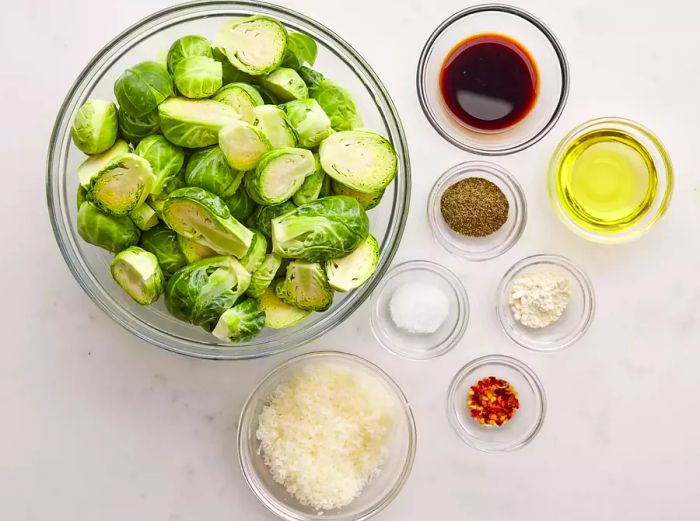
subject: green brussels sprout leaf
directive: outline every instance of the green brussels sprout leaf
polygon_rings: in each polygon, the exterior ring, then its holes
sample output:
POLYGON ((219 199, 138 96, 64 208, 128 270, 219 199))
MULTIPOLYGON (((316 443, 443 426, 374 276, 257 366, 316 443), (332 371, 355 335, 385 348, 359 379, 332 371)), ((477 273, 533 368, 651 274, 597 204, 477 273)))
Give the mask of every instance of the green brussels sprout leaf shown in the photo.
POLYGON ((320 160, 318 154, 313 153, 315 169, 313 173, 305 178, 303 183, 296 193, 292 197, 293 202, 298 206, 311 202, 318 199, 324 183, 324 180, 326 176, 320 165, 320 160))
POLYGON ((140 247, 149 252, 155 255, 162 270, 167 279, 178 270, 190 262, 181 249, 179 242, 179 236, 164 225, 160 224, 142 233, 140 243, 140 247))
POLYGON ((190 56, 179 61, 176 66, 173 73, 176 87, 181 94, 189 98, 206 98, 212 95, 220 89, 222 85, 222 64, 210 57, 204 56, 190 56))
POLYGON ((122 137, 131 143, 136 144, 148 136, 153 135, 158 133, 160 129, 160 122, 158 108, 142 116, 133 116, 120 108, 118 112, 119 125, 119 129, 122 137))
POLYGON ((265 323, 265 313, 257 300, 250 298, 237 304, 224 312, 221 316, 212 332, 212 334, 221 340, 234 343, 244 342, 251 340, 260 333, 265 323))
POLYGON ((300 76, 294 69, 284 67, 280 67, 260 79, 260 84, 277 97, 279 101, 284 102, 308 98, 308 88, 300 76))
POLYGON ((262 263, 265 258, 267 250, 267 238, 259 231, 253 230, 254 235, 250 246, 245 255, 240 258, 240 262, 245 269, 252 274, 262 263))
POLYGON ((224 201, 229 209, 231 216, 241 222, 245 222, 253 213, 256 209, 256 204, 248 195, 244 188, 240 188, 237 192, 224 201))
POLYGON ((309 90, 309 96, 317 101, 329 118, 333 129, 337 131, 350 130, 363 127, 363 121, 358 111, 352 96, 347 89, 343 88, 328 80, 322 80, 319 85, 309 90))
POLYGON ((220 146, 215 146, 194 152, 188 161, 185 173, 185 180, 187 185, 200 187, 224 199, 231 197, 238 190, 244 173, 233 169, 227 163, 220 146))
POLYGON ((272 233, 271 228, 271 223, 273 219, 296 209, 296 206, 290 201, 286 201, 279 204, 267 206, 262 206, 257 209, 254 215, 254 226, 267 237, 270 238, 272 233))
POLYGON ((316 59, 318 50, 317 45, 314 39, 307 35, 302 33, 289 33, 287 37, 287 45, 289 50, 300 59, 312 66, 316 59))
POLYGON ((256 298, 261 298, 274 279, 281 264, 281 258, 275 254, 266 254, 263 261, 251 275, 251 281, 246 293, 249 297, 256 298))

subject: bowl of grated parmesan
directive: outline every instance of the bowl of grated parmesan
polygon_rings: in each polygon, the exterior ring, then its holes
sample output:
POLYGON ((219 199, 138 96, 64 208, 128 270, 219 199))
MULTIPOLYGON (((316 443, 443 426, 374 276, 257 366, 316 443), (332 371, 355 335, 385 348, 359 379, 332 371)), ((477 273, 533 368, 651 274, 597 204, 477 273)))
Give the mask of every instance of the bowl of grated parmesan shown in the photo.
POLYGON ((363 358, 345 353, 326 351, 301 355, 283 363, 266 376, 249 397, 241 414, 238 433, 238 448, 241 467, 246 481, 259 500, 270 510, 283 519, 298 521, 314 520, 355 521, 368 519, 383 509, 397 496, 407 479, 413 465, 416 443, 415 422, 408 402, 398 385, 383 371, 363 358))

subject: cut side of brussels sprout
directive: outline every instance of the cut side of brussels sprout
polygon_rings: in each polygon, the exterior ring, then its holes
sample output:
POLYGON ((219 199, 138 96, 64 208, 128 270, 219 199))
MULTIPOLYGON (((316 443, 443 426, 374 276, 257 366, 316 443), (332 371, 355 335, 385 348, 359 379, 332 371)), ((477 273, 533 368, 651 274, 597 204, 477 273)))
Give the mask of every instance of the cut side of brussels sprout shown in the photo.
POLYGON ((204 327, 212 327, 225 311, 234 306, 241 295, 245 293, 250 282, 250 275, 235 258, 228 256, 220 256, 198 261, 181 268, 169 279, 165 293, 165 303, 168 310, 174 317, 187 322, 204 327))
POLYGON ((262 263, 264 261, 267 250, 267 238, 259 231, 253 230, 254 235, 250 246, 245 255, 240 258, 240 262, 246 270, 252 274, 262 263))
POLYGON ((263 105, 264 102, 260 94, 255 87, 246 83, 237 82, 229 84, 224 86, 214 95, 212 99, 226 104, 232 107, 238 114, 241 121, 252 124, 254 123, 256 118, 254 110, 256 106, 263 105))
POLYGON ((114 88, 114 93, 121 109, 133 116, 138 117, 143 116, 154 110, 167 98, 173 95, 173 81, 166 68, 159 63, 152 61, 145 61, 125 70, 115 83, 114 88))
POLYGON ((114 258, 110 266, 111 273, 114 279, 133 300, 142 305, 149 305, 155 302, 163 292, 164 282, 164 277, 155 255, 136 246, 132 246, 118 253, 114 258))
POLYGON ((232 65, 226 56, 223 50, 216 47, 212 47, 212 52, 213 58, 222 64, 223 81, 223 85, 239 82, 244 82, 249 83, 253 81, 253 77, 250 75, 238 69, 232 65))
POLYGON ((215 146, 195 152, 188 161, 185 173, 185 180, 187 185, 200 187, 224 199, 231 197, 239 189, 243 176, 243 172, 232 169, 227 162, 220 147, 215 146))
POLYGON ((224 201, 229 209, 231 216, 238 220, 240 222, 245 222, 254 212, 257 206, 255 202, 249 197, 244 188, 241 188, 233 195, 224 201))
POLYGON ((295 147, 297 144, 297 139, 296 134, 288 121, 284 110, 275 105, 261 105, 254 108, 255 125, 261 129, 268 138, 273 148, 295 147))
POLYGON ((260 298, 265 292, 267 290, 274 279, 281 264, 281 258, 274 254, 267 254, 262 262, 254 272, 252 272, 250 284, 246 293, 249 297, 256 298, 260 298))
POLYGON ((157 108, 142 116, 134 117, 120 108, 118 112, 119 128, 122 137, 131 143, 137 144, 143 139, 151 135, 157 134, 160 129, 160 122, 157 108))
POLYGON ((253 16, 235 19, 226 22, 219 32, 214 42, 214 46, 223 50, 230 62, 238 69, 253 76, 268 74, 279 66, 283 59, 286 48, 287 33, 283 26, 276 20, 262 16, 253 16))
POLYGON ((143 231, 149 230, 158 224, 159 220, 156 211, 145 202, 130 212, 129 216, 139 229, 143 231))
POLYGON ((244 342, 251 340, 260 333, 265 323, 265 313, 256 299, 249 298, 225 311, 221 316, 212 332, 212 334, 221 340, 234 343, 244 342))
POLYGON ((78 168, 78 175, 81 186, 87 188, 98 172, 104 168, 111 162, 129 152, 129 145, 122 139, 116 141, 112 147, 102 153, 88 157, 78 168))
POLYGON ((177 145, 188 148, 199 148, 217 144, 219 131, 226 126, 238 121, 238 115, 232 108, 222 103, 211 100, 192 100, 181 97, 169 99, 159 105, 160 126, 163 133, 168 140, 177 145))
POLYGON ((179 242, 179 236, 164 225, 160 225, 144 232, 141 236, 140 246, 145 250, 155 255, 161 268, 165 277, 169 277, 178 270, 190 262, 181 249, 179 242))
POLYGON ((176 66, 173 74, 176 87, 181 94, 189 98, 206 98, 212 95, 220 89, 222 85, 222 67, 221 63, 208 56, 190 56, 179 61, 176 66))
POLYGON ((329 118, 333 129, 337 131, 350 130, 363 127, 363 121, 358 111, 351 94, 345 89, 328 80, 323 79, 316 87, 309 89, 309 96, 317 101, 329 118))
POLYGON ((179 62, 187 58, 195 56, 213 57, 212 49, 209 40, 203 36, 195 35, 189 35, 180 38, 173 43, 167 54, 167 67, 170 73, 174 74, 175 69, 179 62))
POLYGON ((312 262, 318 262, 343 256, 353 251, 367 236, 369 228, 369 221, 364 210, 357 200, 343 196, 329 196, 301 206, 292 211, 272 220, 272 232, 273 252, 284 258, 300 259, 312 262))
POLYGON ((325 264, 325 268, 330 286, 337 291, 346 292, 361 286, 370 278, 376 269, 379 260, 380 252, 378 241, 372 235, 368 235, 364 241, 353 251, 344 257, 327 260, 325 264))
POLYGON ((318 199, 322 189, 326 175, 321 168, 320 161, 318 154, 314 153, 314 172, 305 178, 303 183, 297 192, 292 197, 294 204, 300 206, 318 199))
POLYGON ((366 193, 355 190, 327 176, 331 181, 332 192, 337 195, 343 195, 355 198, 362 205, 365 210, 370 210, 376 207, 381 201, 384 194, 384 190, 366 193))
POLYGON ((176 234, 180 249, 185 257, 187 262, 185 263, 191 263, 200 260, 217 256, 217 252, 207 246, 198 243, 192 240, 176 234))
POLYGON ((294 69, 284 67, 280 67, 264 77, 260 80, 262 86, 263 86, 274 95, 281 102, 286 102, 308 98, 308 89, 303 80, 294 69))
POLYGON ((93 179, 88 190, 88 199, 104 210, 115 215, 126 215, 145 202, 155 181, 155 177, 147 160, 132 153, 128 153, 113 161, 100 171, 93 179))
POLYGON ((246 253, 253 239, 253 233, 231 216, 226 204, 218 197, 198 187, 190 187, 173 191, 163 205, 162 216, 163 220, 172 230, 181 235, 209 247, 222 255, 232 255, 240 258, 246 253))
POLYGON ((84 201, 79 208, 77 218, 77 230, 80 236, 87 242, 111 252, 115 253, 139 243, 140 231, 129 217, 124 215, 116 216, 105 212, 89 201, 84 201))
POLYGON ((83 152, 90 155, 102 153, 112 147, 117 139, 118 129, 117 109, 114 103, 110 101, 92 99, 86 101, 79 109, 73 121, 71 129, 71 136, 75 145, 83 152))
POLYGON ((322 142, 319 148, 320 159, 324 171, 335 180, 357 191, 369 193, 375 193, 384 190, 395 177, 397 170, 397 156, 390 142, 380 135, 372 131, 366 130, 352 130, 334 133, 322 142))
POLYGON ((316 146, 328 137, 332 133, 331 121, 316 100, 310 99, 303 99, 289 102, 283 105, 285 111, 289 122, 297 134, 299 146, 307 148, 311 148, 316 146))
POLYGON ((303 310, 287 304, 277 297, 274 288, 270 287, 264 293, 259 301, 260 305, 265 312, 265 326, 274 329, 282 329, 291 327, 308 318, 312 311, 303 310))
POLYGON ((271 149, 271 144, 263 132, 253 125, 239 121, 222 128, 218 135, 218 142, 229 165, 236 170, 246 171, 255 168, 263 155, 271 149))
POLYGON ((301 187, 306 177, 314 173, 315 165, 313 154, 309 150, 298 148, 283 148, 270 150, 261 158, 255 170, 247 173, 245 177, 245 185, 247 193, 255 202, 265 205, 273 205, 281 203, 291 198, 301 187))
POLYGON ((164 191, 165 186, 178 176, 184 164, 185 156, 183 149, 174 145, 161 135, 153 135, 145 138, 139 143, 134 152, 148 161, 155 176, 155 181, 151 190, 151 194, 157 195, 164 191))
POLYGON ((296 260, 289 263, 284 280, 277 284, 275 288, 276 294, 283 302, 303 310, 318 311, 325 311, 332 305, 334 292, 329 283, 324 268, 321 264, 296 260))
POLYGON ((272 233, 271 228, 271 222, 273 219, 296 209, 296 206, 290 201, 286 201, 277 205, 263 206, 259 207, 254 214, 253 225, 267 237, 270 238, 272 233))

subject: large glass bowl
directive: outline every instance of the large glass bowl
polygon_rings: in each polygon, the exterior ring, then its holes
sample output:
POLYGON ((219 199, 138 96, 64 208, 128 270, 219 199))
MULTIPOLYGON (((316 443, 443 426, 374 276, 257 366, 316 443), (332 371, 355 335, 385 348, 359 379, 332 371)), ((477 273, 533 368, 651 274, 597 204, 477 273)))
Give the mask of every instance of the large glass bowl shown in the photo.
POLYGON ((220 359, 239 359, 261 357, 285 351, 312 340, 338 325, 362 304, 385 273, 397 249, 407 217, 410 192, 410 167, 404 132, 392 100, 374 71, 352 47, 333 32, 310 18, 285 8, 256 1, 208 1, 178 5, 158 12, 142 20, 112 40, 92 59, 71 88, 60 110, 52 134, 47 163, 47 195, 50 217, 59 247, 73 275, 93 301, 116 321, 139 337, 168 350, 201 358, 220 359), (367 126, 390 138, 398 155, 398 173, 396 179, 388 188, 381 204, 370 212, 371 232, 381 244, 381 255, 376 272, 364 286, 348 294, 337 293, 332 309, 324 313, 317 313, 296 327, 284 330, 266 330, 252 342, 234 345, 219 343, 216 338, 197 327, 179 321, 168 314, 162 302, 144 308, 130 299, 114 282, 109 272, 110 254, 84 242, 76 231, 76 193, 78 185, 77 166, 86 158, 71 142, 69 129, 76 111, 88 97, 114 99, 112 89, 114 81, 126 67, 144 60, 153 59, 179 37, 190 34, 214 35, 225 19, 262 13, 277 18, 290 30, 306 33, 316 40, 319 48, 315 68, 351 91, 367 126))

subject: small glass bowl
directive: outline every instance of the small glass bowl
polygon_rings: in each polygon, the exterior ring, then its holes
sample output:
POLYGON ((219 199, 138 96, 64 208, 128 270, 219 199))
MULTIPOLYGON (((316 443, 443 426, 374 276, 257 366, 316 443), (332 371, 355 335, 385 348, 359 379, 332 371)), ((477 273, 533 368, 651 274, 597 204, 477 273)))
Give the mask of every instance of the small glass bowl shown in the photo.
POLYGON ((441 23, 429 37, 422 51, 417 68, 417 87, 420 104, 428 120, 438 133, 454 145, 468 152, 485 155, 504 155, 524 150, 542 139, 555 125, 562 113, 569 93, 569 68, 563 49, 553 33, 537 18, 523 10, 507 5, 479 5, 459 11, 441 23), (455 46, 469 37, 486 33, 505 35, 517 41, 531 54, 539 74, 538 95, 533 108, 520 122, 500 132, 484 132, 467 127, 455 118, 445 104, 440 91, 439 80, 444 60, 455 46))
POLYGON ((512 451, 527 445, 541 429, 546 414, 546 400, 543 386, 533 371, 523 363, 511 357, 499 355, 489 355, 474 360, 463 367, 456 375, 450 385, 447 397, 447 412, 450 423, 461 439, 473 448, 490 453, 512 451), (506 380, 515 388, 520 406, 513 417, 501 427, 483 425, 471 417, 467 402, 467 396, 471 386, 475 385, 478 381, 489 376, 493 376, 506 380))
POLYGON ((527 219, 527 208, 524 193, 519 183, 507 170, 496 164, 483 161, 470 161, 456 165, 445 172, 436 182, 431 191, 428 201, 428 219, 436 240, 446 249, 454 254, 472 261, 483 261, 494 258, 506 252, 516 243, 523 233, 527 219), (509 204, 509 210, 506 222, 497 232, 485 237, 470 237, 459 234, 448 226, 441 213, 441 198, 446 189, 458 182, 469 177, 481 177, 496 184, 506 197, 509 204))
POLYGON ((427 261, 410 261, 398 265, 392 269, 382 281, 372 295, 371 304, 370 326, 374 335, 381 345, 394 354, 412 360, 426 360, 440 356, 451 350, 463 336, 467 328, 469 316, 469 304, 466 290, 456 275, 441 265, 427 261), (448 299, 449 314, 439 329, 434 333, 425 334, 408 332, 398 327, 394 322, 390 314, 390 305, 393 294, 402 285, 413 282, 424 283, 440 289, 448 299))
POLYGON ((571 346, 585 334, 591 325, 595 309, 595 302, 593 286, 589 278, 576 264, 562 256, 554 255, 535 255, 520 260, 504 275, 498 287, 497 314, 504 331, 512 340, 523 347, 536 351, 549 352, 560 350, 571 346), (526 272, 552 271, 562 274, 570 281, 571 297, 568 305, 562 316, 555 322, 545 327, 537 329, 524 326, 514 318, 509 302, 512 286, 515 280, 526 272))
POLYGON ((606 244, 617 244, 631 241, 645 234, 658 222, 665 213, 670 203, 673 187, 673 169, 669 155, 660 140, 649 130, 636 122, 621 118, 606 117, 590 120, 575 128, 563 138, 553 154, 549 169, 548 184, 550 201, 558 217, 568 228, 581 237, 591 241, 606 244), (559 196, 560 190, 557 178, 557 173, 565 152, 573 142, 578 141, 588 134, 602 131, 621 132, 633 138, 645 148, 654 164, 657 186, 655 197, 646 212, 634 225, 621 229, 605 229, 593 230, 582 226, 569 215, 562 204, 559 196))
POLYGON ((340 352, 325 351, 309 353, 293 358, 277 367, 264 378, 253 391, 243 407, 238 428, 238 449, 242 472, 247 483, 257 497, 268 509, 281 518, 288 521, 359 521, 368 519, 384 509, 398 494, 408 478, 414 461, 416 446, 416 426, 409 402, 397 384, 377 366, 358 356, 340 352), (302 367, 319 362, 326 362, 343 365, 368 374, 381 382, 396 400, 397 420, 395 435, 379 474, 367 484, 359 497, 342 509, 322 512, 302 505, 279 484, 274 481, 263 459, 259 442, 256 437, 259 416, 270 394, 302 367))

